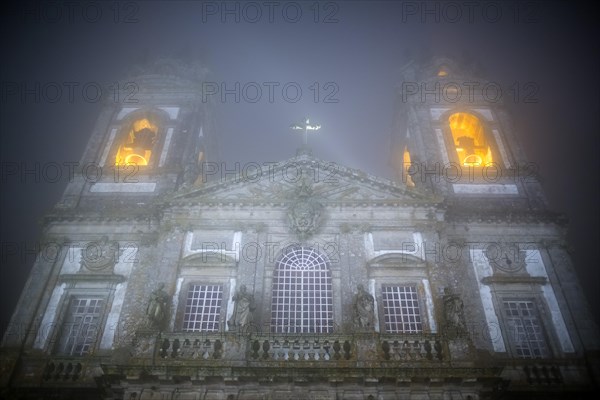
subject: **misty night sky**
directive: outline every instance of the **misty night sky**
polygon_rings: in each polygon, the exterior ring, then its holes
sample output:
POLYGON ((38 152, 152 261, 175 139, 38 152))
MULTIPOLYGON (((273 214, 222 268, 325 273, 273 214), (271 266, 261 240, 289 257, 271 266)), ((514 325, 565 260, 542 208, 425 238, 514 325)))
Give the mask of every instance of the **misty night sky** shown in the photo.
MULTIPOLYGON (((307 115, 323 126, 318 137, 309 138, 316 157, 390 178, 389 145, 393 116, 394 91, 400 84, 399 69, 412 58, 427 53, 475 61, 484 68, 485 78, 497 82, 507 94, 503 97, 527 156, 538 165, 552 210, 563 212, 569 219, 569 236, 577 271, 596 316, 600 313, 599 298, 598 170, 599 135, 599 58, 597 21, 590 9, 567 2, 482 2, 503 12, 497 23, 476 8, 471 23, 466 8, 458 22, 452 22, 454 14, 425 15, 406 15, 406 6, 423 7, 421 2, 296 2, 303 14, 295 24, 282 16, 283 1, 274 11, 272 23, 263 2, 257 2, 263 13, 260 20, 254 24, 255 11, 247 8, 236 24, 235 16, 205 15, 202 2, 183 1, 85 2, 69 16, 68 7, 57 3, 2 4, 0 134, 2 163, 18 162, 30 168, 50 162, 79 162, 103 104, 86 100, 80 88, 87 83, 109 84, 125 77, 132 64, 153 57, 202 57, 218 83, 297 82, 304 91, 298 103, 286 102, 277 88, 273 104, 264 96, 256 103, 227 101, 216 105, 221 160, 231 163, 281 161, 293 156, 302 139, 287 127, 307 115), (52 83, 79 82, 71 102, 65 89, 56 103, 7 93, 12 82, 31 88, 52 83), (337 84, 336 104, 323 102, 324 90, 316 103, 309 85, 337 84), (538 88, 534 103, 525 103, 522 95, 515 100, 508 90, 515 85, 521 89, 532 81, 538 88), (103 12, 98 19, 90 4, 103 12), (315 8, 320 12, 315 23, 315 8)), ((0 276, 1 327, 4 331, 35 258, 34 254, 8 255, 7 243, 17 244, 20 250, 34 247, 40 235, 40 219, 58 201, 67 183, 66 175, 56 183, 1 176, 1 241, 3 248, 0 276)), ((445 2, 430 2, 428 7, 441 9, 445 2)), ((221 3, 207 2, 213 7, 226 7, 221 3)), ((293 19, 295 10, 289 8, 288 19, 293 19)), ((230 9, 236 7, 236 2, 225 2, 230 9)))

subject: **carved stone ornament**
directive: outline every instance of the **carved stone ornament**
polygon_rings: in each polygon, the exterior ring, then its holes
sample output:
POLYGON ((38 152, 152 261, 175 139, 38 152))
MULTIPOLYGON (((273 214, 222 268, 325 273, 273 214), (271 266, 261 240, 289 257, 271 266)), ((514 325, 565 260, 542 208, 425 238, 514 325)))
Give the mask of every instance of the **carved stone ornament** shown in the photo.
POLYGON ((111 273, 119 257, 119 247, 117 242, 109 241, 107 237, 103 236, 101 240, 88 243, 85 247, 81 249, 81 267, 93 272, 106 272, 111 273))
POLYGON ((375 323, 374 318, 375 312, 373 296, 365 290, 363 285, 359 284, 357 288, 357 293, 354 300, 354 324, 360 329, 365 329, 370 330, 374 328, 375 323))
POLYGON ((290 230, 297 235, 301 241, 306 239, 315 234, 320 226, 323 207, 313 196, 312 186, 303 179, 301 183, 295 190, 291 204, 288 209, 288 218, 290 230))
POLYGON ((161 282, 158 287, 151 293, 146 312, 150 325, 157 328, 162 329, 168 318, 170 299, 169 295, 164 290, 164 283, 161 282))
POLYGON ((457 336, 466 334, 467 330, 464 313, 464 305, 462 299, 447 286, 444 290, 443 300, 444 312, 447 334, 457 336))
POLYGON ((237 293, 232 298, 234 305, 233 314, 227 323, 230 330, 232 330, 246 326, 251 320, 252 313, 255 308, 255 304, 254 295, 247 292, 246 286, 242 285, 237 293))
POLYGON ((488 244, 485 250, 485 255, 491 265, 496 273, 500 272, 502 273, 513 274, 521 272, 525 270, 525 261, 527 256, 525 251, 520 249, 518 243, 502 242, 493 242, 488 244))

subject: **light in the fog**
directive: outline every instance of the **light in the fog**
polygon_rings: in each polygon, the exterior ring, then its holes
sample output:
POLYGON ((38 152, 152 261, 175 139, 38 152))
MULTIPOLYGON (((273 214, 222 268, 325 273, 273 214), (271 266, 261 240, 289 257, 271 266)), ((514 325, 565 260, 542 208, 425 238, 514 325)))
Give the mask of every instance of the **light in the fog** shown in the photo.
POLYGON ((403 155, 403 172, 405 179, 406 185, 410 187, 414 187, 415 186, 414 182, 408 172, 411 165, 411 159, 410 154, 407 147, 405 147, 403 155))
POLYGON ((468 113, 454 113, 449 118, 449 124, 459 161, 464 166, 484 166, 493 162, 491 149, 486 139, 485 128, 477 117, 468 113))
POLYGON ((153 148, 157 137, 158 127, 146 118, 136 120, 132 123, 129 131, 125 136, 117 152, 115 162, 116 165, 123 165, 134 164, 140 166, 148 165, 151 159, 153 148))

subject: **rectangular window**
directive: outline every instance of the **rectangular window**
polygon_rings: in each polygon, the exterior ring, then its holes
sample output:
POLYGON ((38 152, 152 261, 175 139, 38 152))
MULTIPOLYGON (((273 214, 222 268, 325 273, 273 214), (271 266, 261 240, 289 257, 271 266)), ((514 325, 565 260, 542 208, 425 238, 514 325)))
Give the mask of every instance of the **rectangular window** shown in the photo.
POLYGON ((382 298, 383 302, 385 331, 389 333, 418 333, 423 331, 420 309, 417 290, 416 286, 390 286, 384 285, 382 288, 382 298))
POLYGON ((517 357, 528 358, 548 357, 548 351, 544 336, 543 329, 534 302, 530 300, 505 300, 503 305, 505 316, 505 321, 507 326, 509 339, 517 357))
POLYGON ((100 326, 105 300, 97 298, 87 298, 75 297, 71 299, 65 320, 61 330, 60 347, 59 351, 61 354, 82 356, 91 353, 93 349, 100 330, 100 326))
POLYGON ((194 331, 213 332, 219 330, 222 296, 223 288, 219 285, 191 285, 188 291, 183 322, 183 331, 194 331))

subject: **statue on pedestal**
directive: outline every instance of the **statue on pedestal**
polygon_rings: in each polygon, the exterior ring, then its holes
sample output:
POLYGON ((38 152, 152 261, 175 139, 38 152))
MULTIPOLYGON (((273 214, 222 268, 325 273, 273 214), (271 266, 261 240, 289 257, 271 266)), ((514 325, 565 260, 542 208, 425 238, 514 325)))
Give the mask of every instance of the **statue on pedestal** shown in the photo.
POLYGON ((465 322, 463 302, 459 296, 453 293, 450 288, 446 287, 444 290, 444 294, 443 299, 446 328, 449 332, 453 332, 458 335, 467 333, 467 328, 465 322))
POLYGON ((149 302, 146 311, 150 324, 156 327, 161 328, 165 322, 167 314, 169 302, 169 296, 164 290, 164 283, 160 283, 159 287, 151 293, 149 302))
POLYGON ((229 329, 233 329, 242 327, 249 323, 251 314, 255 307, 254 295, 248 293, 245 285, 241 285, 239 291, 231 298, 234 302, 234 309, 231 318, 227 321, 229 329))
POLYGON ((365 290, 362 284, 357 285, 358 292, 355 297, 354 306, 354 324, 360 328, 367 329, 374 329, 374 318, 375 314, 374 305, 374 299, 372 295, 365 290))

